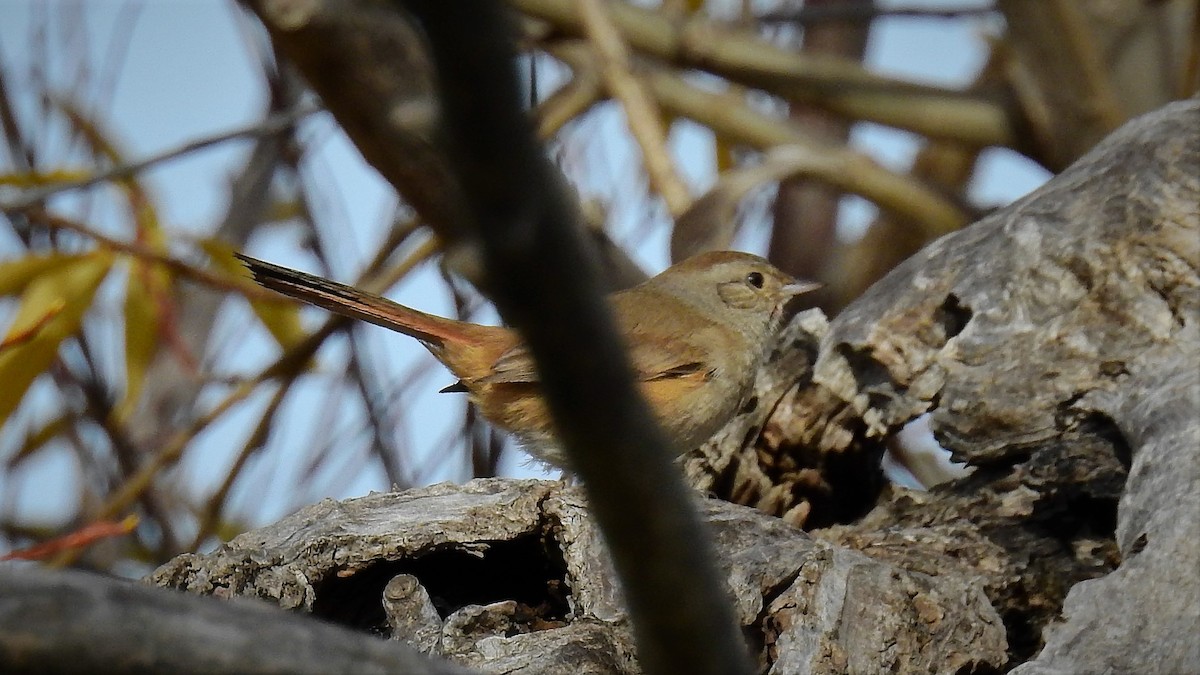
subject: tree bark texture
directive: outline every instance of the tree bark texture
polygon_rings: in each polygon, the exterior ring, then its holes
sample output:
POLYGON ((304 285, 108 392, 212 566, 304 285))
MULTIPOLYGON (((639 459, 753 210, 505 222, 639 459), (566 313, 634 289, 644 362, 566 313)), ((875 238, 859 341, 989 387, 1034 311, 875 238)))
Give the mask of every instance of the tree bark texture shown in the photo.
POLYGON ((929 413, 934 434, 959 459, 976 467, 974 475, 925 495, 892 490, 865 521, 828 531, 825 536, 914 569, 963 565, 982 576, 990 596, 1008 623, 1013 661, 1022 662, 1048 641, 1046 651, 1027 668, 1033 672, 1187 672, 1200 662, 1200 642, 1194 639, 1200 592, 1200 525, 1196 519, 1200 481, 1200 316, 1200 101, 1193 99, 1168 106, 1124 126, 1059 176, 1023 200, 925 248, 870 290, 834 321, 821 349, 812 379, 860 412, 869 436, 885 436, 918 414, 929 413), (910 542, 951 530, 958 534, 915 547, 910 542))
MULTIPOLYGON (((244 534, 213 554, 181 556, 153 573, 152 583, 205 594, 258 597, 378 634, 409 641, 421 649, 488 673, 639 673, 620 583, 580 490, 552 482, 479 479, 462 486, 442 484, 402 493, 384 493, 342 502, 324 501, 264 529, 244 534)), ((715 539, 739 621, 762 666, 777 672, 922 672, 1004 662, 1003 624, 978 585, 967 577, 912 573, 809 537, 804 532, 759 511, 704 498, 699 503, 715 539)))
POLYGON ((1043 654, 1025 667, 1034 672, 1187 672, 1200 662, 1200 642, 1192 638, 1200 611, 1200 501, 1200 338, 1197 333, 1200 277, 1200 100, 1175 103, 1128 124, 1043 188, 960 232, 939 239, 881 281, 828 325, 804 332, 795 321, 783 339, 815 351, 810 358, 792 350, 775 364, 791 373, 764 372, 758 405, 769 412, 752 444, 738 448, 739 439, 717 439, 685 464, 694 485, 814 528, 814 535, 917 572, 974 575, 1007 623, 1011 667, 1043 654), (927 413, 937 440, 975 470, 971 476, 926 493, 894 488, 877 491, 877 457, 903 424, 927 413), (860 508, 874 508, 862 520, 848 520, 860 508))

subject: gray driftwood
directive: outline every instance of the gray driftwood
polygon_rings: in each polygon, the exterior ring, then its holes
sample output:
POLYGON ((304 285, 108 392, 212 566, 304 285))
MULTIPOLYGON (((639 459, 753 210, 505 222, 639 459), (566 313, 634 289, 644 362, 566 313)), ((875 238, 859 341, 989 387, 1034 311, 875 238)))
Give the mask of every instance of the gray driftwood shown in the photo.
MULTIPOLYGON (((182 556, 153 573, 152 582, 198 593, 258 597, 415 644, 420 649, 489 673, 638 673, 623 599, 601 538, 577 488, 564 488, 560 483, 490 479, 313 505, 267 528, 242 535, 212 554, 182 556)), ((803 531, 755 510, 715 500, 698 502, 715 538, 741 625, 765 666, 779 673, 955 672, 961 666, 1002 664, 1006 652, 1002 623, 979 586, 966 577, 916 574, 810 538, 803 531)))

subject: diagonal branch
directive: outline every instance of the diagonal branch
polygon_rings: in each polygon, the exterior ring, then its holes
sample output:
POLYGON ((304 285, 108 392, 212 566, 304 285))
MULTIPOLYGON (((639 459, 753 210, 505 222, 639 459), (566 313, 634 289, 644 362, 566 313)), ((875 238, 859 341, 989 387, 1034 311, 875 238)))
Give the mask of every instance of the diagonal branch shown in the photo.
POLYGON ((579 4, 585 31, 599 60, 601 74, 609 91, 623 106, 631 133, 640 147, 651 185, 663 198, 671 215, 676 218, 685 211, 691 202, 689 191, 676 172, 666 145, 666 135, 658 105, 647 93, 642 83, 633 72, 628 48, 611 20, 603 0, 582 0, 579 4))

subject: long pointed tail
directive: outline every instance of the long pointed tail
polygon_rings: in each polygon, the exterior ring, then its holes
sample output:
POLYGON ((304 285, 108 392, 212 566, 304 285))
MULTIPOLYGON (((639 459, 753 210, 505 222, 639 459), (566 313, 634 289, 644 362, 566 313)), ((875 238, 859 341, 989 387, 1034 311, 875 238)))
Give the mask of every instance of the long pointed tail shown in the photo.
POLYGON ((236 254, 251 272, 256 282, 265 287, 285 295, 323 308, 340 315, 369 322, 416 338, 436 353, 440 352, 447 342, 469 342, 472 325, 431 315, 399 304, 377 295, 319 277, 269 263, 241 254, 236 254))

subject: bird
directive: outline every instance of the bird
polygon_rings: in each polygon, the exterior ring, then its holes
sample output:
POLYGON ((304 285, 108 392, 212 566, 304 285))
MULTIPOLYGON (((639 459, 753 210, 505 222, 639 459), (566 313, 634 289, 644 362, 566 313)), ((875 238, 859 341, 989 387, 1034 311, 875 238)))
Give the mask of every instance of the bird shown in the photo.
MULTIPOLYGON (((631 363, 634 377, 677 457, 701 445, 736 415, 751 394, 756 376, 765 360, 774 335, 786 321, 789 302, 797 296, 819 288, 821 284, 795 279, 757 255, 734 251, 712 251, 692 256, 635 286, 607 296, 631 363)), ((555 437, 548 407, 539 390, 539 378, 533 357, 515 328, 483 325, 432 315, 341 283, 238 254, 256 282, 266 288, 344 316, 365 321, 415 338, 459 380, 441 391, 464 392, 487 420, 513 435, 533 458, 569 472, 569 460, 555 437)))

